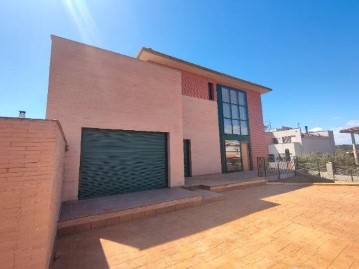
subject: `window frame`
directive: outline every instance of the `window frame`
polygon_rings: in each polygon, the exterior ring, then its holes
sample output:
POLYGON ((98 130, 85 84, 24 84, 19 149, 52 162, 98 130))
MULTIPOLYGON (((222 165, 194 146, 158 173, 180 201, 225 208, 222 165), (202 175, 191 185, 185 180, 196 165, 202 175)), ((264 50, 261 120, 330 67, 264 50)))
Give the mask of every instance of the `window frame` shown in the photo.
POLYGON ((225 135, 234 135, 249 136, 249 131, 248 108, 248 104, 247 93, 244 91, 230 87, 222 85, 220 85, 221 89, 221 100, 223 109, 222 115, 221 115, 223 119, 223 123, 229 120, 231 123, 230 127, 231 131, 230 133, 226 132, 226 126, 228 125, 223 124, 223 131, 225 135), (239 121, 239 133, 233 133, 234 127, 234 121, 239 121), (224 108, 226 104, 229 108, 229 117, 224 114, 224 108), (237 111, 238 117, 233 117, 233 106, 235 106, 237 111), (242 132, 242 123, 246 125, 243 129, 247 129, 245 133, 242 132), (227 103, 227 98, 223 98, 224 96, 224 89, 227 93, 228 101, 227 103), (235 93, 235 99, 232 103, 232 93, 235 93), (241 107, 245 114, 243 119, 241 111, 241 107), (244 105, 240 104, 240 100, 244 100, 244 105))
MULTIPOLYGON (((235 171, 228 171, 227 166, 225 140, 237 140, 243 143, 247 143, 248 145, 249 170, 253 171, 253 160, 251 143, 250 136, 251 133, 250 126, 248 96, 247 92, 238 88, 233 88, 233 87, 217 83, 216 86, 216 91, 218 111, 219 129, 220 139, 221 161, 222 173, 230 173, 235 171), (246 115, 241 116, 241 113, 239 116, 245 124, 245 128, 249 131, 245 134, 233 134, 233 129, 232 122, 229 124, 228 121, 232 121, 232 116, 231 118, 224 117, 225 104, 228 104, 227 109, 228 107, 227 115, 231 115, 232 111, 230 106, 232 102, 230 100, 230 91, 233 90, 237 93, 239 112, 239 114, 243 107, 246 115), (228 124, 231 129, 231 133, 225 132, 225 126, 227 126, 228 124), (244 106, 243 104, 239 104, 241 100, 245 101, 244 106)), ((244 167, 242 158, 242 172, 244 167)))
POLYGON ((242 142, 239 140, 227 139, 224 141, 225 145, 225 151, 226 167, 226 171, 229 172, 234 172, 243 171, 244 168, 243 163, 242 146, 242 142), (235 153, 239 154, 240 157, 234 158, 232 159, 238 159, 239 161, 239 169, 235 169, 231 170, 227 167, 229 167, 229 158, 227 158, 227 153, 235 153), (228 141, 234 142, 238 142, 238 144, 231 146, 233 149, 229 150, 228 149, 226 143, 231 143, 228 141), (233 150, 235 149, 234 148, 238 148, 240 150, 233 150))

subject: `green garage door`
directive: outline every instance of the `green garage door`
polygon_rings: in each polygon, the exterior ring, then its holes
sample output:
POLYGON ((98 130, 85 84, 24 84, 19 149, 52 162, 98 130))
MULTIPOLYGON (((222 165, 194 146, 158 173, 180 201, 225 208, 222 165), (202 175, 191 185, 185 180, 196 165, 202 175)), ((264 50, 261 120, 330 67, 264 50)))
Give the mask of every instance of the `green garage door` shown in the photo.
POLYGON ((82 128, 82 135, 80 173, 79 194, 79 199, 83 199, 127 193, 168 187, 167 178, 167 133, 142 132, 133 131, 109 130, 82 128))

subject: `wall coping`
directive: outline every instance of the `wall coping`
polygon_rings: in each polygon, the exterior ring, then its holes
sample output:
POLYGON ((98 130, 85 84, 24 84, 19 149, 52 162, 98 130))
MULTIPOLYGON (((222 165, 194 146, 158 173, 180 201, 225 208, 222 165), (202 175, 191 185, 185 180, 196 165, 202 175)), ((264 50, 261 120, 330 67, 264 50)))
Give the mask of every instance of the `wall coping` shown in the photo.
POLYGON ((66 146, 68 146, 68 144, 62 127, 59 121, 60 120, 52 119, 42 119, 28 118, 10 117, 6 117, 0 116, 0 120, 5 120, 22 121, 32 121, 49 122, 55 122, 57 125, 59 129, 66 146))
POLYGON ((152 66, 158 68, 167 70, 169 72, 175 72, 181 75, 181 70, 172 68, 168 66, 159 64, 154 62, 146 61, 127 55, 114 51, 102 48, 92 45, 84 43, 74 40, 59 36, 55 35, 50 35, 52 43, 53 45, 56 41, 57 40, 61 40, 70 43, 72 43, 78 46, 86 47, 106 53, 113 54, 113 55, 118 57, 118 56, 126 58, 130 60, 137 61, 135 62, 146 64, 144 65, 152 66))

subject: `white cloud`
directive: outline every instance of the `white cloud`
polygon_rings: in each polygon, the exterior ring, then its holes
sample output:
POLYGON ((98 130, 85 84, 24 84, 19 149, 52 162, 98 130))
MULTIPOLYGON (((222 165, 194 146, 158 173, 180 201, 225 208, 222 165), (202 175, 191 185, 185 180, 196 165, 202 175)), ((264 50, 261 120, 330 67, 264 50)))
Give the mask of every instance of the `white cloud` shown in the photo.
MULTIPOLYGON (((336 145, 345 144, 350 144, 352 143, 351 139, 351 135, 346 133, 340 133, 340 130, 353 127, 359 126, 359 120, 349 120, 344 126, 338 127, 332 129, 333 131, 336 145)), ((359 142, 359 140, 358 135, 355 136, 357 145, 359 142)))
POLYGON ((344 128, 340 127, 338 128, 333 129, 333 131, 335 142, 336 145, 347 144, 351 144, 351 138, 350 134, 340 133, 339 131, 344 128))
POLYGON ((359 126, 359 120, 351 120, 346 123, 346 127, 344 128, 357 127, 359 126))

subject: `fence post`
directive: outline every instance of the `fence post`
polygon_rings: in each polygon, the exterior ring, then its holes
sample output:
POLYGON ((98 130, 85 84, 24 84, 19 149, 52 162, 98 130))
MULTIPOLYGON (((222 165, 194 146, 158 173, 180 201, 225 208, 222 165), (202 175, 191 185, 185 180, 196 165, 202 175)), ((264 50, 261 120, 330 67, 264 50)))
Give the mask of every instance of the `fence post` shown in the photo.
POLYGON ((328 178, 335 180, 334 170, 333 168, 333 164, 332 162, 328 162, 326 165, 327 172, 328 178))
POLYGON ((257 164, 258 176, 261 176, 262 178, 263 174, 265 178, 267 176, 266 173, 266 167, 265 158, 263 157, 257 157, 257 164))
POLYGON ((278 179, 280 179, 280 166, 278 161, 277 165, 278 173, 278 179))
POLYGON ((265 157, 263 157, 263 162, 264 176, 267 177, 267 166, 265 157))
POLYGON ((319 177, 321 177, 320 167, 319 160, 317 163, 318 169, 319 177))
POLYGON ((352 183, 354 181, 353 178, 353 170, 351 169, 350 171, 352 183))
POLYGON ((295 158, 295 176, 296 174, 298 181, 299 179, 299 171, 298 173, 299 169, 299 159, 297 155, 295 158))

